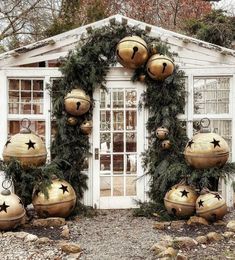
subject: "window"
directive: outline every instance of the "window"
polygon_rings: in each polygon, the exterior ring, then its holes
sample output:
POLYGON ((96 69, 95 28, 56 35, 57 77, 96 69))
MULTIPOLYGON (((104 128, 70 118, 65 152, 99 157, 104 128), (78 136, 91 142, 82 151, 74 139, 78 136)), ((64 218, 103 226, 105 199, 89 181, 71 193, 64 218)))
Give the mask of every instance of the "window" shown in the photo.
POLYGON ((43 87, 43 80, 33 79, 9 79, 9 93, 8 106, 9 114, 43 114, 43 100, 44 96, 43 87))

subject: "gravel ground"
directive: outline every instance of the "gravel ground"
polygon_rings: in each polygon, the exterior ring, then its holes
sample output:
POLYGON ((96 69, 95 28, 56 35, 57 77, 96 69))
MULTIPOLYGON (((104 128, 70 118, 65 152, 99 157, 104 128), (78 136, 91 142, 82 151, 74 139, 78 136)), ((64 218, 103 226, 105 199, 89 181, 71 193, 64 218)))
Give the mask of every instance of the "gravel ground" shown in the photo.
MULTIPOLYGON (((70 238, 66 242, 74 242, 79 244, 82 248, 82 252, 79 259, 84 260, 122 260, 157 259, 150 250, 153 244, 158 242, 164 235, 179 236, 192 236, 205 235, 211 231, 225 232, 223 227, 215 227, 212 225, 208 228, 188 227, 178 230, 172 230, 162 231, 153 229, 154 219, 132 217, 132 210, 103 210, 98 212, 97 216, 90 218, 82 217, 76 220, 67 222, 70 232, 70 238)), ((29 226, 15 231, 25 231, 29 233, 37 235, 39 237, 49 237, 52 242, 45 244, 39 244, 37 242, 23 242, 23 240, 15 237, 13 233, 0 233, 0 260, 17 260, 63 260, 78 259, 71 255, 67 255, 61 251, 59 244, 62 241, 60 228, 35 228, 29 226)), ((209 259, 214 260, 235 259, 235 239, 226 239, 218 243, 208 244, 204 248, 200 246, 189 251, 183 250, 183 253, 191 259, 205 260, 209 259)), ((235 219, 235 212, 228 214, 227 219, 235 219)))

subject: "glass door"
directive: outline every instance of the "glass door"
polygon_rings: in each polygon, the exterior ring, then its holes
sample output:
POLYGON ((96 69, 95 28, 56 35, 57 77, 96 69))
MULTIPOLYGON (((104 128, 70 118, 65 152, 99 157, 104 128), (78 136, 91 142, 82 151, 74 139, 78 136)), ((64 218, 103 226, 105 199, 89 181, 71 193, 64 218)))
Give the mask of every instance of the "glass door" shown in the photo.
POLYGON ((94 154, 95 167, 93 173, 96 180, 93 185, 99 184, 99 189, 96 188, 98 198, 98 208, 128 208, 136 206, 135 199, 142 199, 142 194, 144 183, 139 176, 143 174, 141 167, 141 160, 140 155, 143 150, 144 133, 143 128, 144 128, 143 111, 138 111, 138 106, 140 91, 136 85, 128 81, 111 81, 107 83, 108 91, 100 90, 97 94, 98 101, 95 109, 100 111, 95 113, 97 118, 94 117, 95 124, 93 133, 95 141, 94 154), (99 124, 97 121, 99 117, 99 124))

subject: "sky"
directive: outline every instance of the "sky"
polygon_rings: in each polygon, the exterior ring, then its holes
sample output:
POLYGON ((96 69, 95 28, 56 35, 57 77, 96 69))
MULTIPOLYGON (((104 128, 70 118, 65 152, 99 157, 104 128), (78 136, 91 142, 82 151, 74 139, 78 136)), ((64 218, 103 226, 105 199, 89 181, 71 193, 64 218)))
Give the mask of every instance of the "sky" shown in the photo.
POLYGON ((220 2, 216 3, 214 3, 214 4, 216 8, 220 8, 224 9, 228 11, 228 13, 230 13, 234 15, 235 15, 235 0, 221 0, 220 2))

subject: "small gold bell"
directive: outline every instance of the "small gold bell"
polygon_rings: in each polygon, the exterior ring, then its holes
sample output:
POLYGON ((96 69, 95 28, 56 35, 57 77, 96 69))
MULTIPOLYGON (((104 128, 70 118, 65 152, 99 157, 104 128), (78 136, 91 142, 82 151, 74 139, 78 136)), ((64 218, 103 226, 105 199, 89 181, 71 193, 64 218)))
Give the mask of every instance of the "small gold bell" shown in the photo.
POLYGON ((156 130, 156 135, 158 139, 163 140, 168 136, 169 132, 169 131, 166 127, 162 126, 163 127, 158 127, 156 130))
POLYGON ((81 124, 80 128, 82 133, 86 135, 87 135, 91 134, 92 130, 92 121, 85 121, 81 124))

